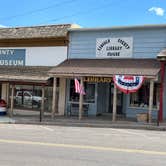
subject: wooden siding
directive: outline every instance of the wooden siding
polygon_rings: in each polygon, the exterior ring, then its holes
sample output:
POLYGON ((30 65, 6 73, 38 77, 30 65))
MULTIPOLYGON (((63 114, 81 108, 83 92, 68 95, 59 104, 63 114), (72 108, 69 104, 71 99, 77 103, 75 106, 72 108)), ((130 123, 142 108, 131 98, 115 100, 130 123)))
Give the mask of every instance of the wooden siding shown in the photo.
POLYGON ((6 39, 0 40, 0 47, 31 47, 44 46, 42 47, 47 46, 67 46, 68 44, 68 42, 67 38, 63 37, 58 37, 60 38, 39 38, 23 39, 6 39))
POLYGON ((70 43, 69 44, 69 58, 96 58, 96 38, 123 37, 133 37, 133 58, 156 58, 157 54, 163 49, 166 48, 166 28, 153 28, 149 29, 144 29, 116 30, 106 30, 100 31, 102 30, 94 31, 75 31, 69 32, 70 43))

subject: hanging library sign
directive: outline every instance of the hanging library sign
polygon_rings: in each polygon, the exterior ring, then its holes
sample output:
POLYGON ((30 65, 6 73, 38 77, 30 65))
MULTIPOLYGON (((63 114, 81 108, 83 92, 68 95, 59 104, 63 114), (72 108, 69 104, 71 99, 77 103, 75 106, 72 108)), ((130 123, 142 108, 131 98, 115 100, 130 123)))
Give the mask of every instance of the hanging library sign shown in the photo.
POLYGON ((133 76, 119 75, 115 75, 113 78, 114 82, 118 89, 127 94, 130 93, 135 92, 142 86, 144 79, 144 77, 142 76, 133 76))
POLYGON ((109 83, 113 81, 111 77, 84 77, 84 80, 82 81, 87 82, 92 82, 97 83, 101 82, 106 83, 106 82, 109 83))

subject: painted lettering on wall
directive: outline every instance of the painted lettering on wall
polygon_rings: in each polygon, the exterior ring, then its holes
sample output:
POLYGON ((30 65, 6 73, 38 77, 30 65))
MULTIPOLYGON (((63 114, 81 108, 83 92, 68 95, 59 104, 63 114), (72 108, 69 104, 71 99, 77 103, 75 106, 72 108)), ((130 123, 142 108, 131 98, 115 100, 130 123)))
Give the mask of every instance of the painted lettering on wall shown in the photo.
POLYGON ((132 57, 132 50, 133 38, 131 37, 123 37, 119 38, 100 38, 96 39, 96 57, 113 58, 125 58, 132 57))
POLYGON ((0 49, 0 65, 15 66, 24 66, 25 64, 25 49, 0 49))
POLYGON ((84 80, 82 81, 87 82, 95 82, 93 83, 104 82, 102 83, 107 82, 109 82, 107 83, 112 82, 112 78, 110 77, 84 77, 84 80))

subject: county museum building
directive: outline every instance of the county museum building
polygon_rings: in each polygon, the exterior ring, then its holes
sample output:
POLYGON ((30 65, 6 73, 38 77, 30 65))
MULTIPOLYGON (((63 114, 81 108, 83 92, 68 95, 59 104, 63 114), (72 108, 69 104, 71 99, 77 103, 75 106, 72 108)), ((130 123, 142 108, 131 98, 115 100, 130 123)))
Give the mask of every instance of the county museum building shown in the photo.
MULTIPOLYGON (((14 115, 13 114, 13 108, 24 109, 41 110, 51 112, 52 108, 52 93, 53 95, 52 87, 53 79, 49 77, 48 72, 53 66, 55 66, 63 61, 67 58, 68 33, 68 29, 76 26, 77 25, 65 24, 60 25, 53 25, 43 26, 27 27, 5 28, 0 28, 0 97, 6 101, 7 101, 7 105, 12 109, 8 109, 10 116, 14 115)), ((62 80, 58 80, 58 89, 60 81, 62 80)), ((59 98, 61 95, 59 93, 59 98)))

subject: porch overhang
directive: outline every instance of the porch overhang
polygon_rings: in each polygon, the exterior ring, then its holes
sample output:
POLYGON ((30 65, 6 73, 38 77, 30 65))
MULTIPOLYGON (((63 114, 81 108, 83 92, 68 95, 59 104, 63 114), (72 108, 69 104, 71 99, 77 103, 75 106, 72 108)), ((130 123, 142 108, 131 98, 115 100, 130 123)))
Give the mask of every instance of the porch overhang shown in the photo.
POLYGON ((43 84, 47 83, 48 79, 50 78, 48 74, 48 72, 52 67, 31 66, 0 66, 0 81, 3 82, 17 82, 22 83, 20 82, 27 83, 43 83, 43 84))
POLYGON ((60 77, 80 77, 84 76, 105 77, 111 77, 114 75, 139 75, 144 76, 148 78, 156 78, 160 69, 160 63, 156 60, 158 59, 67 59, 59 65, 53 68, 49 71, 49 75, 51 76, 60 77))

